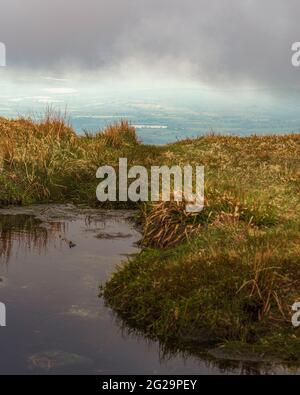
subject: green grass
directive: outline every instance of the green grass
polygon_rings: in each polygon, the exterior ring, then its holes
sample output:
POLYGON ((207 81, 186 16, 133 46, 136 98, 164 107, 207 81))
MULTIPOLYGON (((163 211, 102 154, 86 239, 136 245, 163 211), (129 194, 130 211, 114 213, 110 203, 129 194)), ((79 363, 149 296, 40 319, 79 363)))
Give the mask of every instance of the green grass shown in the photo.
POLYGON ((128 262, 123 264, 104 287, 103 294, 107 302, 127 325, 140 331, 151 338, 159 339, 164 345, 198 354, 208 347, 220 347, 224 355, 232 356, 233 352, 256 355, 257 359, 262 356, 288 362, 300 362, 300 329, 293 328, 291 322, 292 304, 300 299, 300 135, 244 138, 215 136, 207 136, 166 146, 162 157, 166 164, 205 164, 205 209, 197 216, 188 216, 180 205, 174 210, 174 203, 148 205, 144 211, 143 252, 128 262), (184 234, 190 223, 195 232, 184 234))
POLYGON ((0 117, 0 201, 1 205, 49 202, 70 202, 98 206, 95 193, 98 181, 95 176, 97 168, 102 165, 118 166, 119 157, 128 157, 128 166, 137 165, 205 165, 205 209, 199 214, 187 214, 183 205, 171 202, 140 205, 125 203, 124 207, 139 207, 143 234, 142 241, 143 251, 134 258, 121 265, 102 290, 106 301, 126 324, 148 336, 176 348, 198 354, 208 347, 220 347, 231 355, 235 352, 253 353, 300 363, 300 329, 293 328, 291 322, 291 305, 300 298, 300 135, 235 137, 210 135, 163 146, 147 146, 138 142, 133 128, 127 122, 120 122, 94 134, 87 133, 80 137, 59 117, 49 116, 39 122, 23 119, 11 121, 0 117))

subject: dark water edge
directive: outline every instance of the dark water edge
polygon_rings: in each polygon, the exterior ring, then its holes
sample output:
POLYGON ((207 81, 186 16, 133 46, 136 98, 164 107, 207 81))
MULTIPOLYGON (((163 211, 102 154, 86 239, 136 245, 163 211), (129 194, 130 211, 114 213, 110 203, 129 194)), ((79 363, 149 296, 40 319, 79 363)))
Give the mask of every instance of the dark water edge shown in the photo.
POLYGON ((102 211, 91 209, 80 209, 70 205, 37 205, 24 208, 0 209, 0 302, 5 303, 7 311, 7 327, 0 327, 0 374, 34 374, 38 373, 89 374, 231 374, 297 373, 281 366, 252 361, 224 361, 206 357, 197 357, 182 353, 168 352, 156 342, 151 342, 132 332, 116 319, 114 315, 99 296, 99 285, 105 283, 111 274, 126 256, 140 252, 136 244, 140 236, 131 219, 135 212, 129 211, 102 211))

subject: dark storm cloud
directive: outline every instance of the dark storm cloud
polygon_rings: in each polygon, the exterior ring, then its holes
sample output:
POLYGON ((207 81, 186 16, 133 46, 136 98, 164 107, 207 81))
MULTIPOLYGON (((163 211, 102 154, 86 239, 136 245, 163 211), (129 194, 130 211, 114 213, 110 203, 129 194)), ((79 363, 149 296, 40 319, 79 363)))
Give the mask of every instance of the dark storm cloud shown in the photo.
POLYGON ((300 69, 296 69, 291 66, 291 44, 295 41, 300 41, 300 4, 298 0, 120 0, 0 0, 0 40, 7 45, 8 63, 12 69, 24 67, 31 69, 59 69, 71 67, 77 67, 83 70, 112 69, 133 60, 144 69, 160 68, 167 73, 187 73, 203 82, 214 83, 250 82, 265 86, 270 85, 275 87, 297 85, 300 80, 300 69))

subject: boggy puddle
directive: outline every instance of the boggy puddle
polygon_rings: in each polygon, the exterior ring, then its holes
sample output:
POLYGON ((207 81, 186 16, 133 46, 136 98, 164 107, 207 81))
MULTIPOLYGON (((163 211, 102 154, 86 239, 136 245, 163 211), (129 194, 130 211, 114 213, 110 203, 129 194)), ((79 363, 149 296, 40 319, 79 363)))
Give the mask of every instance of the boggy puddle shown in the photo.
POLYGON ((6 305, 6 327, 0 327, 0 374, 23 374, 46 373, 75 374, 193 374, 248 373, 283 373, 287 371, 279 366, 263 366, 258 363, 237 362, 233 364, 222 361, 214 362, 195 357, 178 354, 163 356, 158 342, 151 342, 125 330, 99 296, 99 285, 105 283, 117 266, 126 256, 140 252, 136 243, 141 236, 130 219, 134 213, 130 211, 102 211, 91 209, 80 209, 70 205, 37 205, 23 208, 0 209, 0 301, 6 305))

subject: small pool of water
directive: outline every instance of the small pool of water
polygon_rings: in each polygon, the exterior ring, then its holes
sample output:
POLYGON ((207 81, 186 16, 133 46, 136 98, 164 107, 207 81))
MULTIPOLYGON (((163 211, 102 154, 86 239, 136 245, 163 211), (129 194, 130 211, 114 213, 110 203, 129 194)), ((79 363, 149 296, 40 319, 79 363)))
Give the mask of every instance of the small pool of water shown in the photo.
POLYGON ((195 357, 185 357, 179 354, 163 358, 159 344, 128 333, 121 325, 99 296, 99 285, 105 283, 117 266, 128 254, 139 253, 136 243, 140 237, 131 220, 132 212, 124 211, 100 211, 89 209, 78 209, 70 205, 64 206, 38 206, 0 210, 0 301, 6 305, 6 327, 0 327, 0 374, 62 373, 67 374, 209 374, 239 372, 260 372, 260 367, 255 364, 247 365, 243 364, 229 369, 228 364, 210 364, 195 357))

